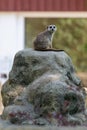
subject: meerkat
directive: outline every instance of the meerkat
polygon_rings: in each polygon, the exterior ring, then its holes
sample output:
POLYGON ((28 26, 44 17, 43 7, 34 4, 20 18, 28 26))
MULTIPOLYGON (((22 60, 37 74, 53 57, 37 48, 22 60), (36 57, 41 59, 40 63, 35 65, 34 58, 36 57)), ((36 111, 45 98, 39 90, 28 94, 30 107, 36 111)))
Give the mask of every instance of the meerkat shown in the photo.
POLYGON ((42 51, 63 51, 65 50, 60 50, 52 48, 52 44, 54 33, 56 32, 57 28, 55 25, 48 25, 46 30, 38 34, 36 38, 33 43, 34 47, 35 50, 42 51))

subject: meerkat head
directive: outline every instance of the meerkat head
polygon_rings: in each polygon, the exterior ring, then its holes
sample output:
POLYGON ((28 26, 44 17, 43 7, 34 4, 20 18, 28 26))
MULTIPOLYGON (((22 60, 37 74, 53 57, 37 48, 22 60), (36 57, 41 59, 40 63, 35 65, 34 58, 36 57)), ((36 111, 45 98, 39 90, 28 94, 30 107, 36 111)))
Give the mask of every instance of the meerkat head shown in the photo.
POLYGON ((54 25, 48 25, 47 28, 48 31, 52 33, 56 31, 57 29, 58 28, 54 25))

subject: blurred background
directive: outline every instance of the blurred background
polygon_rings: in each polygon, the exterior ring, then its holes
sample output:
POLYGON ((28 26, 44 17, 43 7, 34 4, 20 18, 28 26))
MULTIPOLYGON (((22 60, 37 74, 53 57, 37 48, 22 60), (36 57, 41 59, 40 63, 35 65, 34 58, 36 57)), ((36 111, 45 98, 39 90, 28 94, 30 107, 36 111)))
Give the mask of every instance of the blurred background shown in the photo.
POLYGON ((70 56, 72 59, 73 63, 75 66, 76 71, 79 76, 83 81, 86 87, 87 87, 87 18, 26 18, 25 21, 25 47, 33 47, 33 44, 32 44, 35 37, 39 32, 44 31, 45 28, 46 30, 46 26, 50 24, 55 24, 57 27, 57 31, 54 36, 53 43, 53 47, 57 49, 62 49, 66 51, 70 56))
POLYGON ((76 67, 76 70, 82 72, 87 72, 87 19, 85 18, 47 18, 30 18, 32 19, 26 18, 25 21, 25 47, 32 47, 33 44, 32 44, 35 37, 38 33, 45 30, 47 25, 51 24, 55 24, 57 27, 57 31, 54 36, 53 43, 53 47, 58 49, 62 49, 66 51, 71 57, 76 67))
POLYGON ((75 66, 77 74, 81 77, 86 87, 87 85, 87 0, 0 0, 0 81, 2 85, 7 79, 9 75, 9 71, 11 70, 13 62, 14 57, 17 52, 22 49, 32 47, 32 43, 35 37, 39 32, 44 31, 45 28, 50 24, 55 24, 57 27, 57 31, 55 34, 53 41, 53 47, 58 49, 62 49, 66 51, 70 56, 72 59, 73 63, 75 66))

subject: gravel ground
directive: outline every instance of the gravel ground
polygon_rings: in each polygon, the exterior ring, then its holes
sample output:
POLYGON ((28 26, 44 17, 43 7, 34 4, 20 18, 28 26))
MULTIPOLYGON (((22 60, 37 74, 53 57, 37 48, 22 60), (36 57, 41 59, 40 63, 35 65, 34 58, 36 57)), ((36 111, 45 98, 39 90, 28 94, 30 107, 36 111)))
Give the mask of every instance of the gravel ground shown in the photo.
POLYGON ((54 127, 56 126, 53 127, 49 126, 51 127, 47 126, 43 127, 44 126, 40 127, 36 126, 32 126, 24 125, 26 126, 21 125, 23 126, 13 125, 6 121, 4 121, 0 119, 0 130, 87 130, 87 127, 54 127))

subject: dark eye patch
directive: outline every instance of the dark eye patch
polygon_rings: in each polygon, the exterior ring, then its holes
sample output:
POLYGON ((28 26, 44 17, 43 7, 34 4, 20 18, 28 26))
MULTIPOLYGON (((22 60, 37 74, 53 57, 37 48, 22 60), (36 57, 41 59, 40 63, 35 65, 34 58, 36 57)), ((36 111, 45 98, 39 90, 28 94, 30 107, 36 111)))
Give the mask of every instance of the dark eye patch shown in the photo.
POLYGON ((50 26, 50 30, 52 27, 53 26, 50 26))
POLYGON ((55 28, 55 26, 52 27, 55 28))

